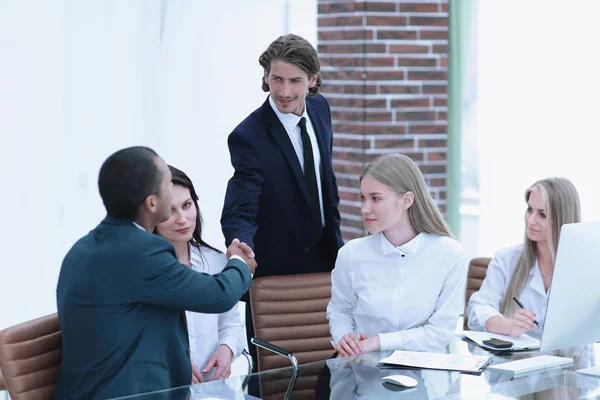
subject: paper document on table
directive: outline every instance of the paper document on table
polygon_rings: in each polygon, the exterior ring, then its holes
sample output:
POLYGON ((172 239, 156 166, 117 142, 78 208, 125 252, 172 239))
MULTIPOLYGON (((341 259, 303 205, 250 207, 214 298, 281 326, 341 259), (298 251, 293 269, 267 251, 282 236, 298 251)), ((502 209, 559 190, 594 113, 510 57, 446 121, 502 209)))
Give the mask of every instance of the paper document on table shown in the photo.
POLYGON ((482 371, 491 361, 491 356, 462 355, 446 354, 423 352, 417 352, 396 350, 389 356, 380 361, 381 364, 389 364, 403 367, 456 371, 477 373, 482 371))
POLYGON ((518 351, 538 349, 540 346, 540 341, 526 334, 523 334, 518 337, 514 337, 488 332, 464 331, 463 335, 482 348, 490 350, 503 351, 518 351), (498 339, 511 342, 514 344, 509 348, 496 348, 483 344, 483 340, 498 339))

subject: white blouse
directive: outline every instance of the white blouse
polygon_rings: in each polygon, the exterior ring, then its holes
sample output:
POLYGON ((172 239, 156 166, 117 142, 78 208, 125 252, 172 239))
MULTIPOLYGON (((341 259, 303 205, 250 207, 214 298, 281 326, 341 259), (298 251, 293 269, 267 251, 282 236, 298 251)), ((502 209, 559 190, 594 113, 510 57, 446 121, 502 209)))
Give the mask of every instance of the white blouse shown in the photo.
MULTIPOLYGON (((244 348, 245 340, 244 326, 240 320, 237 304, 231 310, 220 314, 208 314, 186 311, 191 359, 200 369, 204 367, 214 352, 221 344, 225 344, 233 351, 233 359, 239 356, 244 348)), ((190 244, 190 257, 193 270, 211 275, 221 272, 227 263, 226 255, 204 247, 198 248, 190 244)))
POLYGON ((450 238, 432 234, 421 233, 403 246, 396 247, 390 243, 382 232, 366 237, 352 240, 340 249, 332 277, 332 297, 327 309, 327 314, 333 339, 336 344, 343 335, 352 332, 356 334, 379 335, 381 350, 399 349, 412 350, 425 350, 446 346, 455 331, 458 319, 463 309, 466 283, 467 265, 460 243, 450 238))
MULTIPOLYGON (((468 325, 471 330, 484 331, 487 320, 493 316, 502 315, 499 310, 503 299, 524 247, 521 244, 497 251, 488 267, 486 276, 479 291, 474 293, 471 297, 467 309, 468 325)), ((536 319, 543 328, 548 298, 537 259, 534 267, 530 270, 528 278, 521 294, 517 297, 527 310, 536 313, 536 319)), ((541 328, 534 327, 533 334, 541 334, 541 328)))

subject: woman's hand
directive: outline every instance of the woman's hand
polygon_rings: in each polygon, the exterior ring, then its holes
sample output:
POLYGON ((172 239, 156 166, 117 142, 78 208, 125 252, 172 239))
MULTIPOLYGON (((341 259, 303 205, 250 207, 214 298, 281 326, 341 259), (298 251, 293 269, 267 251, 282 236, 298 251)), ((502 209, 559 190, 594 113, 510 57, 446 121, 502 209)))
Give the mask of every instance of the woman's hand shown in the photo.
POLYGON ((194 384, 203 383, 204 381, 202 372, 199 369, 196 364, 192 363, 192 384, 194 384))
POLYGON ((361 340, 360 342, 362 346, 362 352, 367 352, 376 351, 380 350, 380 343, 379 336, 377 335, 370 336, 370 337, 365 334, 361 334, 360 336, 361 340))
POLYGON ((502 316, 496 316, 489 319, 486 323, 485 327, 487 331, 514 337, 518 337, 525 333, 534 329, 534 321, 536 317, 536 314, 524 309, 520 309, 509 318, 502 316))
POLYGON ((210 358, 207 363, 205 367, 203 368, 202 373, 206 373, 212 368, 216 366, 216 370, 212 378, 211 377, 210 381, 227 378, 231 375, 231 365, 233 357, 233 353, 231 349, 226 345, 222 343, 217 349, 210 358))
POLYGON ((338 342, 335 347, 338 353, 338 357, 342 357, 347 356, 359 354, 361 352, 362 348, 359 337, 352 333, 348 333, 341 338, 338 342))
POLYGON ((507 335, 517 337, 528 331, 534 330, 534 321, 536 317, 536 314, 524 309, 520 309, 509 318, 507 318, 505 323, 506 325, 507 335))

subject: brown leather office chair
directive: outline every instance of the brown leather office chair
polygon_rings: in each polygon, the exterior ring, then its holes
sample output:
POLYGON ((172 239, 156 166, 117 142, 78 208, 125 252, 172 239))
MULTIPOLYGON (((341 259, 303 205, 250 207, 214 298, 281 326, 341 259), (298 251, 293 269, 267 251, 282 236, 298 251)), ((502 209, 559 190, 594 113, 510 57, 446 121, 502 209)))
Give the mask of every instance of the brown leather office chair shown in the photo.
POLYGON ((480 288, 482 283, 486 276, 488 266, 492 258, 480 257, 479 258, 475 258, 470 261, 467 280, 465 301, 464 320, 464 324, 463 329, 468 331, 468 322, 466 312, 466 308, 468 304, 469 300, 473 293, 477 292, 480 288))
POLYGON ((58 377, 61 358, 61 333, 57 314, 52 314, 47 316, 26 322, 6 329, 0 333, 0 366, 11 400, 35 400, 52 399, 58 377))
POLYGON ((0 391, 6 390, 6 387, 5 382, 3 378, 1 370, 0 371, 0 391))
MULTIPOLYGON (((330 342, 331 338, 328 322, 326 318, 326 309, 331 297, 331 273, 310 273, 304 274, 262 277, 255 279, 250 290, 250 299, 252 307, 252 315, 256 338, 269 342, 294 354, 299 364, 303 364, 330 358, 335 351, 330 342)), ((290 361, 284 357, 258 347, 258 370, 261 371, 290 366, 290 361)))

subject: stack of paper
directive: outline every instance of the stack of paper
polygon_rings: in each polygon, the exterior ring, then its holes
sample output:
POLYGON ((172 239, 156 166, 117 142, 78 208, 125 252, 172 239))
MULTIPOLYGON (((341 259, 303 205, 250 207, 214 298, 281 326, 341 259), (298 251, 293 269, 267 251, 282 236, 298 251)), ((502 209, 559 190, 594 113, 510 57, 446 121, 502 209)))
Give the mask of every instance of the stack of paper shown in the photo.
POLYGON ((381 360, 380 363, 386 365, 392 365, 402 367, 455 371, 477 373, 481 372, 491 361, 490 356, 460 355, 419 352, 406 351, 396 350, 389 356, 381 360))

